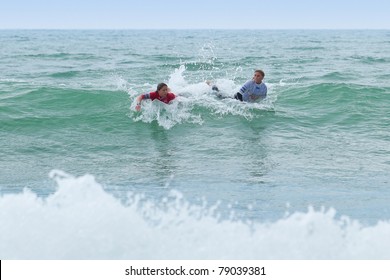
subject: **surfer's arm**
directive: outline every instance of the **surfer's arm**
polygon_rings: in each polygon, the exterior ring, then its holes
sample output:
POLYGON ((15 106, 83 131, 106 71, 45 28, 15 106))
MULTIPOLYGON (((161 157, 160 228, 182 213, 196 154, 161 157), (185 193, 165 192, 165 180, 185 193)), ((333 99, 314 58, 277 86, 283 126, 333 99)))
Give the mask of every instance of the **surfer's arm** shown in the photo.
POLYGON ((135 109, 138 111, 140 111, 141 107, 141 102, 143 99, 147 99, 151 97, 150 96, 149 94, 143 94, 139 95, 136 99, 136 101, 137 103, 135 109))
POLYGON ((239 92, 243 95, 249 90, 251 84, 251 80, 249 80, 240 88, 239 92))

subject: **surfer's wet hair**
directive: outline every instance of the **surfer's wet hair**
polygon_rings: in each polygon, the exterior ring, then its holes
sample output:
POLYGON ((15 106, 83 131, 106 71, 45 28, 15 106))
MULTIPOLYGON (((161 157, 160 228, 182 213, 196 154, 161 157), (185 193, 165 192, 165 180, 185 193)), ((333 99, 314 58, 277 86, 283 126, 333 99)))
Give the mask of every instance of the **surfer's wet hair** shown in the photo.
POLYGON ((157 86, 157 91, 160 91, 164 86, 168 87, 167 84, 163 83, 159 83, 157 86))
POLYGON ((265 74, 263 70, 258 70, 260 69, 256 70, 253 72, 261 74, 264 79, 265 75, 265 74))

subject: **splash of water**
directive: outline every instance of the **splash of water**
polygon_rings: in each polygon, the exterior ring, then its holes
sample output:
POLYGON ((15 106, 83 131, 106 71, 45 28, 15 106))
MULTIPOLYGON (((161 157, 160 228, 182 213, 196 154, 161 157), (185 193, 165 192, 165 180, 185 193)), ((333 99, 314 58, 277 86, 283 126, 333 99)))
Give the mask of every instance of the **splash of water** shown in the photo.
POLYGON ((199 124, 203 124, 206 117, 211 115, 219 118, 228 115, 243 117, 249 120, 257 117, 259 112, 270 111, 274 110, 274 102, 275 98, 270 97, 265 100, 258 103, 242 103, 232 98, 234 92, 237 92, 240 86, 235 84, 234 81, 227 79, 217 79, 211 83, 218 85, 222 98, 213 91, 211 85, 203 81, 195 83, 188 82, 185 78, 186 67, 182 65, 171 74, 168 83, 169 87, 178 97, 169 106, 157 101, 151 102, 143 102, 142 111, 139 113, 135 111, 136 102, 134 93, 129 92, 130 98, 134 98, 130 107, 131 112, 130 115, 134 121, 141 121, 147 123, 155 121, 164 128, 169 129, 178 124, 186 123, 199 124))
POLYGON ((0 259, 388 259, 390 255, 390 243, 388 239, 390 232, 390 222, 382 221, 373 226, 365 227, 358 222, 345 217, 337 219, 333 209, 316 211, 310 207, 306 213, 292 213, 273 223, 244 221, 236 219, 222 219, 218 214, 218 206, 194 205, 187 202, 181 193, 174 191, 160 201, 151 200, 139 194, 129 194, 124 202, 106 192, 93 176, 89 175, 75 177, 60 171, 52 171, 50 175, 57 183, 57 190, 51 195, 45 198, 40 198, 26 188, 23 193, 3 195, 0 199, 0 259))

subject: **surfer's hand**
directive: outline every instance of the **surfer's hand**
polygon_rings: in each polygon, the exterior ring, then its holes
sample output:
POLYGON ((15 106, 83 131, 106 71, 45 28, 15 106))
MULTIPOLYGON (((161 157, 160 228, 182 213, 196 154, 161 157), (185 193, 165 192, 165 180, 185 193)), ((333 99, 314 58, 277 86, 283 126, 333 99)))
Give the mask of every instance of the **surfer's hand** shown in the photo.
POLYGON ((137 110, 135 111, 140 111, 141 109, 141 105, 139 104, 137 104, 135 108, 137 110))

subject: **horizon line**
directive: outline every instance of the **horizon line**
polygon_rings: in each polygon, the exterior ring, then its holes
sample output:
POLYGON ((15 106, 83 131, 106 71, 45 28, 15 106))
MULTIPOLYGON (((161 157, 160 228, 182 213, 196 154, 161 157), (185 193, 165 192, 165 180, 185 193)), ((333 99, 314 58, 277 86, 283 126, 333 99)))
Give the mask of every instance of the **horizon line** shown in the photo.
POLYGON ((60 30, 81 30, 79 31, 86 30, 84 31, 91 30, 104 30, 111 31, 113 30, 124 31, 128 30, 145 31, 149 30, 154 31, 173 31, 171 30, 180 31, 191 31, 200 30, 204 31, 211 30, 226 30, 233 31, 248 30, 253 31, 260 30, 269 31, 302 30, 318 30, 331 31, 354 30, 381 31, 390 31, 390 28, 55 28, 21 28, 17 27, 13 28, 4 28, 0 27, 0 30, 60 30))

